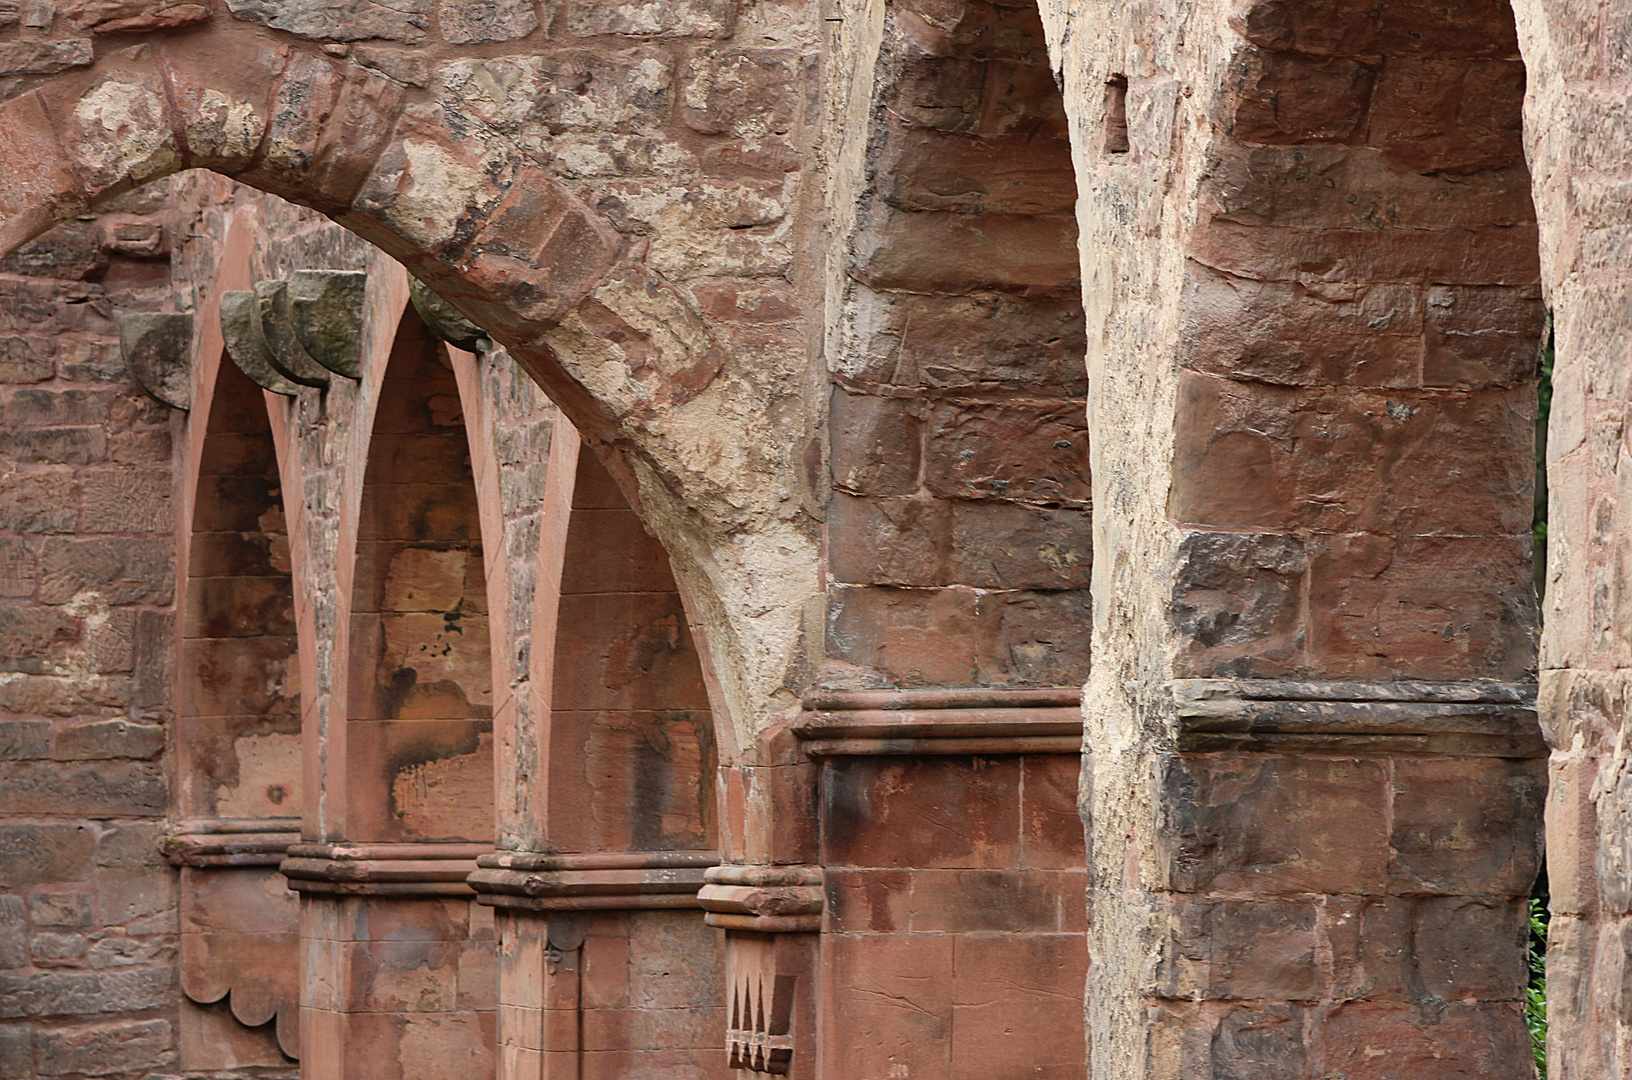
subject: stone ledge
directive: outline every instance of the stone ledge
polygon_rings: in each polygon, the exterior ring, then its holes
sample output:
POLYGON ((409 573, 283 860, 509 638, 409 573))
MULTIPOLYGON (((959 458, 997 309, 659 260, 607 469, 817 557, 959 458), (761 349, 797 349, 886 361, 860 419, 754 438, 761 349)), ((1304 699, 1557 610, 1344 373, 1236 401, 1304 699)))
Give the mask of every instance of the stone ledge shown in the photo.
POLYGON ((294 891, 311 894, 402 896, 473 896, 474 891, 465 879, 477 868, 477 859, 492 850, 485 844, 450 843, 356 844, 293 844, 279 867, 294 891))
POLYGON ((669 909, 699 908, 698 891, 704 884, 706 870, 720 862, 718 851, 630 852, 559 854, 489 851, 477 860, 478 868, 466 878, 481 904, 501 908, 546 911, 669 909))
POLYGON ((1184 752, 1249 751, 1302 751, 1521 758, 1545 757, 1548 752, 1535 714, 1535 683, 1473 682, 1183 679, 1170 682, 1180 727, 1179 748, 1184 752))
POLYGON ((278 818, 274 819, 226 819, 177 822, 160 842, 160 852, 172 865, 196 867, 277 866, 283 861, 288 848, 300 841, 299 818, 278 818))
POLYGON ((1079 687, 1005 689, 981 688, 939 688, 912 690, 813 691, 804 698, 805 711, 791 729, 811 757, 834 756, 1004 754, 1072 754, 1081 753, 1082 727, 1079 687))

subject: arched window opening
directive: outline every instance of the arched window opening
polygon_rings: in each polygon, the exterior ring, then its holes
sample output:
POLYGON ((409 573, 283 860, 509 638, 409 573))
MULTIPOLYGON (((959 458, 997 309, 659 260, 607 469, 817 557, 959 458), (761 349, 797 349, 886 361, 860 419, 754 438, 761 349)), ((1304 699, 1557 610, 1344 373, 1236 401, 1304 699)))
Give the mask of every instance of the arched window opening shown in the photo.
POLYGON ((363 841, 490 841, 493 835, 492 666, 487 616, 486 582, 476 493, 458 388, 444 347, 411 311, 405 315, 390 357, 375 414, 365 475, 353 581, 348 706, 348 839, 363 841))

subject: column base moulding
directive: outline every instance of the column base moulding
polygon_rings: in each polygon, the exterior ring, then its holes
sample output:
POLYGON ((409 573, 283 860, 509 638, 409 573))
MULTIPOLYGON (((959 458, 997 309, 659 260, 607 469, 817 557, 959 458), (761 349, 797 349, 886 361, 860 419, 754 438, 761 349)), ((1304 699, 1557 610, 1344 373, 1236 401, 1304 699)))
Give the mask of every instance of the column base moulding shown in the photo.
POLYGON ((1536 718, 1534 683, 1475 682, 1188 679, 1171 682, 1180 727, 1179 750, 1187 752, 1227 751, 1410 754, 1513 758, 1543 758, 1549 753, 1536 718))
POLYGON ((305 894, 474 897, 475 893, 465 879, 477 869, 477 858, 493 849, 486 844, 457 843, 347 844, 301 844, 292 845, 280 867, 292 890, 305 894))
POLYGON ((698 891, 705 883, 705 871, 721 860, 717 851, 633 852, 562 854, 488 851, 477 860, 478 868, 466 878, 481 904, 498 908, 543 911, 674 909, 699 909, 698 891))
POLYGON ((176 822, 160 841, 160 853, 174 866, 201 867, 279 866, 288 848, 300 841, 299 818, 273 819, 217 819, 176 822))
POLYGON ((806 695, 803 713, 791 728, 809 756, 872 756, 1037 754, 1080 754, 1083 728, 1079 686, 1064 687, 1005 689, 938 688, 914 690, 816 690, 806 695))

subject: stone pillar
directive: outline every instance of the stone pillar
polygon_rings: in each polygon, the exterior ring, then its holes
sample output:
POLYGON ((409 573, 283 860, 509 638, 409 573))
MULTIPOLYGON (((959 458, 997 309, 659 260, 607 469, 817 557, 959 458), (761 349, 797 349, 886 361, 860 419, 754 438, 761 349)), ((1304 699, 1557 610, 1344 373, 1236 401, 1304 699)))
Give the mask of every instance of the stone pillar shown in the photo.
POLYGON ((486 845, 417 843, 389 845, 299 844, 290 847, 280 868, 290 887, 301 895, 302 1080, 461 1080, 492 1075, 495 1025, 493 919, 472 901, 475 893, 465 881, 486 845))
POLYGON ((1508 12, 1500 3, 1459 6, 1455 17, 1416 6, 1295 13, 1283 5, 1198 3, 1169 8, 1165 20, 1113 4, 1042 5, 1072 122, 1087 324, 1094 515, 1094 662, 1085 697, 1092 957, 1087 996, 1093 1074, 1123 1078, 1367 1075, 1530 1076, 1521 1011, 1524 903, 1537 867, 1536 814, 1543 787, 1531 696, 1534 618, 1529 559, 1534 366, 1541 329, 1533 217, 1518 130, 1524 78, 1508 12), (1450 103, 1480 101, 1481 119, 1450 103))
POLYGON ((1632 1073, 1632 989, 1625 977, 1632 912, 1632 781, 1628 781, 1628 667, 1632 662, 1632 596, 1627 572, 1632 523, 1620 507, 1632 478, 1626 414, 1632 321, 1627 311, 1632 265, 1623 237, 1632 204, 1625 178, 1632 152, 1624 104, 1632 82, 1625 60, 1627 20, 1574 0, 1556 3, 1516 0, 1514 7, 1529 79, 1526 103, 1526 143, 1533 172, 1541 237, 1542 283, 1553 319, 1556 354, 1546 460, 1550 504, 1540 703, 1543 725, 1552 748, 1547 827, 1547 868, 1552 916, 1547 949, 1548 1075, 1555 1080, 1579 1080, 1632 1073))
POLYGON ((721 978, 717 942, 699 926, 697 893, 706 868, 717 862, 717 852, 631 852, 558 856, 502 852, 484 856, 469 882, 481 893, 480 902, 496 909, 500 941, 500 1015, 498 1075, 525 1080, 577 1080, 582 1077, 669 1070, 675 1075, 711 1075, 719 1072, 713 1028, 718 1020, 717 987, 721 978))

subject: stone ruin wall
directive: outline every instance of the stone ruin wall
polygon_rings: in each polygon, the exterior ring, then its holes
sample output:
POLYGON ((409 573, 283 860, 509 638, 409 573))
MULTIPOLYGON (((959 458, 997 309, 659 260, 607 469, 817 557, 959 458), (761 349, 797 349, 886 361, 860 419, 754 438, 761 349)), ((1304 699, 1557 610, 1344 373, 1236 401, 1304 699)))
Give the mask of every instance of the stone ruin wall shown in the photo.
POLYGON ((5 260, 3 778, 0 784, 0 1075, 294 1075, 348 1075, 575 1068, 719 1074, 738 999, 768 973, 796 984, 789 1049, 799 1076, 996 1075, 1018 1056, 1055 1075, 1254 1076, 1527 1076, 1519 937, 1534 868, 1547 748, 1553 1076, 1626 1073, 1617 685, 1620 201, 1620 62, 1613 12, 1489 4, 1459 8, 1030 4, 356 6, 346 23, 291 3, 0 5, 5 129, 21 149, 0 208, 7 245, 69 218, 5 260), (315 213, 202 173, 117 192, 190 163, 320 207, 445 291, 507 348, 463 361, 410 317, 368 329, 374 377, 292 397, 284 427, 261 423, 256 392, 216 356, 209 407, 185 417, 140 393, 119 356, 116 311, 210 311, 222 292, 307 268, 388 270, 386 255, 315 213), (276 863, 295 841, 294 879, 324 881, 339 844, 400 843, 503 884, 544 853, 639 853, 745 870, 710 878, 711 913, 635 907, 577 922, 452 896, 284 892, 276 863), (1548 590, 1537 736, 1524 689, 1535 669, 1529 550, 1533 365, 1550 311, 1556 336, 1548 590), (231 97, 256 103, 258 69, 203 80, 214 34, 330 102, 277 99, 271 152, 235 150, 231 97), (1070 812, 1079 761, 1045 734, 996 735, 995 707, 1050 725, 1086 679, 1085 850, 1070 812), (104 91, 153 79, 190 122, 183 145, 104 91), (269 851, 225 871, 196 822, 256 821, 269 851), (867 728, 880 701, 984 733, 967 753, 926 746, 952 728, 867 728), (566 630, 589 627, 673 665, 614 671, 566 630), (820 913, 787 924, 736 906, 743 882, 820 913), (544 221, 586 222, 572 258, 552 260, 544 221), (220 113, 188 112, 187 80, 224 87, 220 113), (553 541, 566 572, 554 597, 533 569, 553 541), (309 973, 328 962, 357 980, 327 998, 309 973), (1363 725, 1309 723, 1308 702, 1363 725), (46 115, 62 147, 26 141, 46 115), (667 803, 640 802, 654 766, 667 803))

